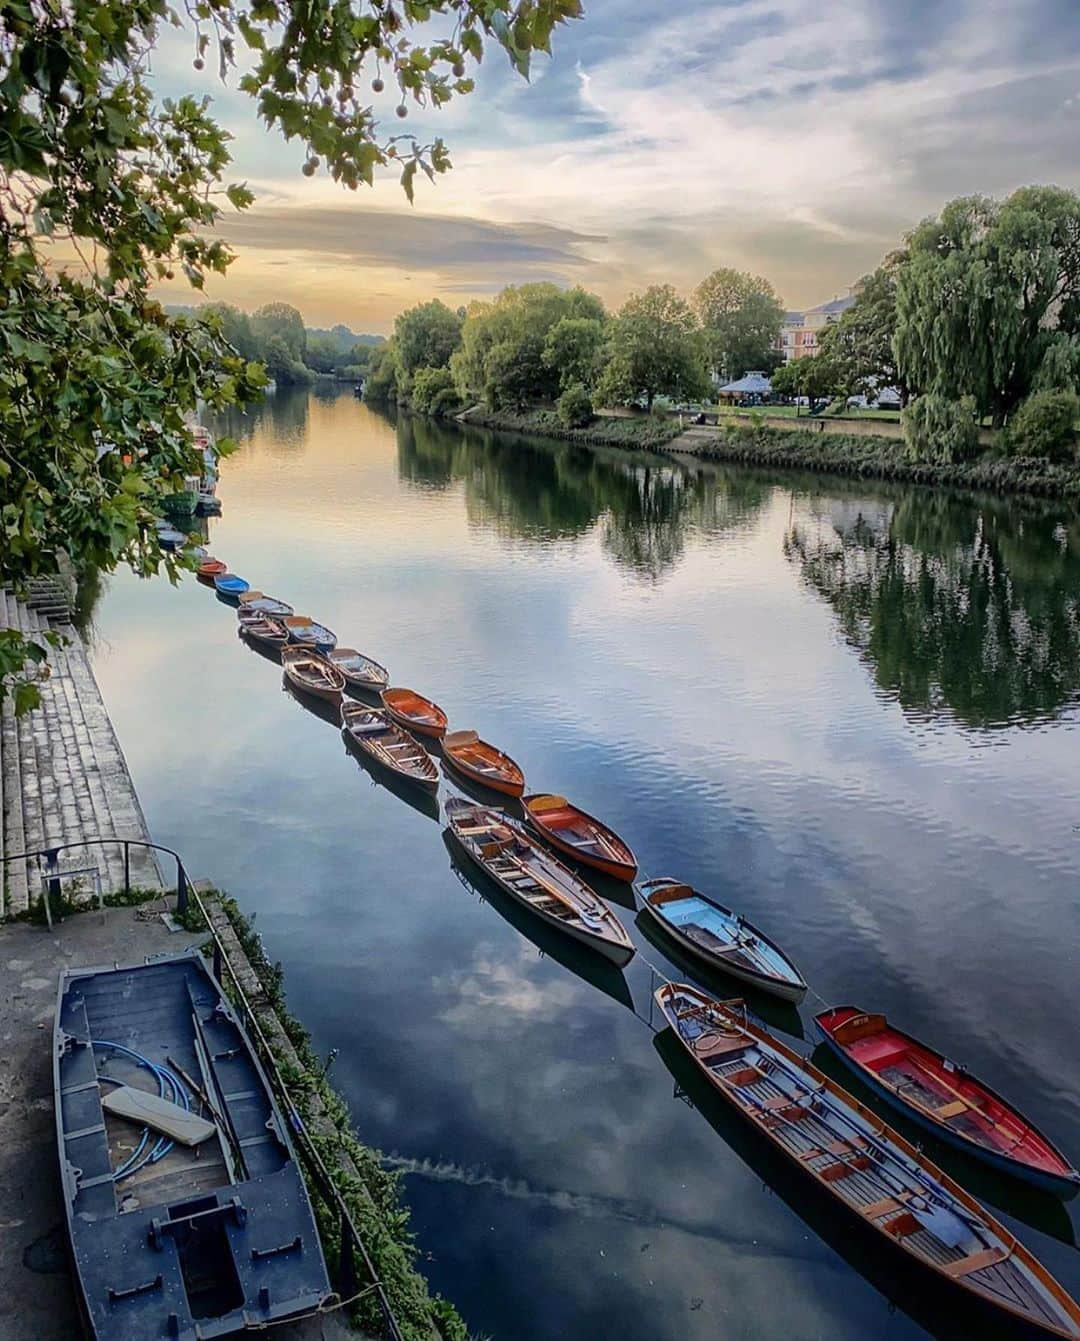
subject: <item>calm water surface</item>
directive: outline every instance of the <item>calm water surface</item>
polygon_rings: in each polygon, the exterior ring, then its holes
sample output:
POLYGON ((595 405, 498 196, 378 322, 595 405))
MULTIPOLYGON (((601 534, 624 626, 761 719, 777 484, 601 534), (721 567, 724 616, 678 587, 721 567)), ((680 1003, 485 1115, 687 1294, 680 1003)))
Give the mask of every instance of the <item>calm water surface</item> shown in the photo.
MULTIPOLYGON (((1080 866, 1080 519, 1062 509, 585 451, 385 419, 347 396, 282 395, 232 426, 242 445, 224 469, 211 549, 255 584, 319 618, 447 709, 454 727, 474 727, 524 764, 532 790, 558 790, 609 821, 634 845, 646 874, 678 874, 735 907, 777 937, 824 999, 874 1008, 974 1068, 1080 1158, 1077 883, 1080 866)), ((291 1002, 333 1064, 362 1134, 404 1171, 426 1273, 477 1331, 505 1341, 971 1336, 966 1320, 823 1204, 697 1088, 664 1037, 650 1030, 651 963, 678 977, 680 969, 625 916, 641 952, 622 978, 551 942, 461 881, 436 821, 373 780, 345 751, 338 733, 282 690, 280 671, 237 641, 235 614, 201 586, 115 577, 96 613, 95 663, 155 837, 240 899, 285 969, 291 1002)), ((1074 1210, 990 1180, 956 1156, 941 1161, 987 1198, 1073 1292, 1080 1292, 1074 1210)), ((768 1011, 774 1027, 809 1039, 813 1000, 800 1011, 768 1011)))

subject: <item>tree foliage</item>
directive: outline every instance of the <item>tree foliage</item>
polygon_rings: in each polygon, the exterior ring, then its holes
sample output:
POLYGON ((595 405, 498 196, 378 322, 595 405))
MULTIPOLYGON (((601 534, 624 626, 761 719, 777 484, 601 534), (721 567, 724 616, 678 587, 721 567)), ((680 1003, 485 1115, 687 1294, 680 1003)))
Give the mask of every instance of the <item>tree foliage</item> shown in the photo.
POLYGON ((904 252, 894 252, 857 284, 855 301, 836 321, 826 325, 820 336, 818 357, 827 356, 835 368, 840 387, 846 395, 868 395, 887 387, 895 387, 900 393, 902 404, 906 404, 911 389, 900 372, 893 346, 897 323, 896 298, 899 273, 906 260, 904 252))
MULTIPOLYGON (((261 369, 226 342, 222 323, 166 313, 150 294, 152 282, 182 274, 200 290, 208 273, 224 273, 232 257, 212 232, 224 205, 245 209, 254 199, 244 184, 227 185, 228 139, 210 116, 210 99, 186 96, 155 103, 147 77, 159 25, 184 22, 164 0, 65 0, 65 4, 12 0, 0 14, 0 582, 56 569, 62 546, 80 563, 174 572, 187 561, 161 556, 152 522, 166 494, 203 465, 187 423, 198 410, 253 398, 262 383, 261 369)), ((435 176, 450 166, 444 144, 382 133, 364 84, 374 73, 373 92, 396 84, 398 117, 408 116, 409 103, 435 108, 474 87, 467 73, 491 38, 525 74, 533 50, 547 50, 555 26, 581 13, 580 0, 428 0, 398 4, 309 3, 305 0, 199 0, 186 6, 197 70, 214 54, 222 77, 242 61, 253 65, 238 82, 256 101, 264 123, 307 145, 306 175, 325 163, 332 176, 349 187, 371 182, 379 165, 396 164, 410 199, 418 171, 435 176)), ((7 639, 5 665, 34 656, 26 640, 7 639)), ((287 331, 273 332, 275 356, 297 358, 287 331)), ((16 685, 17 671, 0 674, 0 692, 16 685)))
POLYGON ((556 402, 556 409, 560 422, 567 428, 579 428, 588 425, 594 417, 594 409, 588 388, 581 381, 569 384, 556 402))
POLYGON ((1055 187, 1026 187, 1001 202, 975 196, 950 201, 939 218, 927 220, 909 236, 905 262, 899 267, 896 296, 897 316, 894 350, 902 379, 927 393, 950 399, 972 397, 977 417, 989 417, 1000 427, 1030 391, 1051 345, 1080 333, 1080 195, 1055 187))
POLYGON ((911 458, 919 461, 951 464, 972 460, 979 452, 979 431, 975 398, 968 395, 955 400, 931 391, 914 399, 902 412, 901 421, 904 438, 911 458))
POLYGON ((775 395, 797 398, 804 397, 808 400, 811 411, 815 408, 815 402, 827 401, 845 392, 846 388, 843 378, 830 354, 823 350, 816 355, 790 361, 773 372, 771 379, 772 390, 775 395))
POLYGON ((437 299, 416 306, 398 315, 394 324, 394 338, 399 367, 410 377, 420 369, 445 367, 461 342, 462 317, 437 299))
POLYGON ((1013 455, 1045 458, 1056 461, 1070 461, 1076 457, 1077 431, 1080 426, 1080 398, 1074 390, 1037 390, 1024 401, 1010 421, 1007 432, 1007 446, 1013 455))
POLYGON ((493 300, 470 305, 462 329, 462 345, 450 361, 462 400, 474 402, 481 399, 494 409, 520 407, 532 400, 554 400, 561 387, 561 368, 545 356, 549 335, 564 319, 582 319, 602 324, 606 316, 600 299, 580 288, 562 289, 551 283, 536 283, 506 288, 493 300))
POLYGON ((605 337, 605 322, 601 319, 586 317, 564 317, 549 328, 541 357, 545 366, 557 374, 559 387, 564 391, 573 386, 581 386, 587 390, 594 385, 599 374, 605 337))
POLYGON ((781 358, 775 347, 783 321, 784 310, 771 284, 765 278, 729 268, 721 268, 714 271, 700 283, 694 293, 694 303, 705 337, 707 354, 711 368, 726 380, 736 380, 751 370, 771 371, 781 358))
POLYGON ((412 380, 410 404, 415 411, 437 417, 449 417, 463 408, 449 366, 419 367, 412 380))
POLYGON ((669 285, 651 287, 627 300, 612 323, 609 359, 596 391, 600 402, 606 404, 631 404, 643 399, 650 410, 657 394, 687 399, 698 399, 708 394, 709 384, 700 329, 690 305, 669 285))

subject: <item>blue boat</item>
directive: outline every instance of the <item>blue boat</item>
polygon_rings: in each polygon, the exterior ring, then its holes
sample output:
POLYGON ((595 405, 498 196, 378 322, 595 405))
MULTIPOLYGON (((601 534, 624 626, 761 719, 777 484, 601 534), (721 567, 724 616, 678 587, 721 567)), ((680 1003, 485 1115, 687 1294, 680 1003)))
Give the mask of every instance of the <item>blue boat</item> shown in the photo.
POLYGON ((225 1337, 312 1312, 334 1299, 314 1217, 286 1124, 274 1101, 266 1075, 222 990, 195 949, 185 954, 130 967, 68 970, 60 975, 54 1037, 54 1092, 61 1179, 80 1303, 89 1335, 102 1341, 225 1337))
POLYGON ((710 897, 669 876, 636 883, 635 888, 642 901, 642 909, 694 959, 739 981, 790 1002, 802 1001, 808 986, 791 960, 757 928, 710 897))
POLYGON ((237 599, 250 588, 250 583, 245 579, 229 572, 217 575, 214 579, 214 584, 218 593, 227 597, 233 597, 237 599))

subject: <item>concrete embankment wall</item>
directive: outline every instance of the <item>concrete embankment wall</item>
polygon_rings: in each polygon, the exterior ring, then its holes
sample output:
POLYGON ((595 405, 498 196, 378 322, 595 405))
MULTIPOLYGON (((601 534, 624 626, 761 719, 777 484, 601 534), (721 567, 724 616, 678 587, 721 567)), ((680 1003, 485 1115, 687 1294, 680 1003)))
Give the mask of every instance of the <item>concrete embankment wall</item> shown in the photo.
MULTIPOLYGON (((9 697, 0 709, 0 856, 94 838, 127 838, 147 841, 145 820, 122 752, 91 667, 83 639, 69 623, 57 622, 16 600, 10 591, 0 590, 0 627, 17 628, 32 636, 53 629, 64 641, 49 652, 49 676, 41 682, 42 707, 17 718, 9 697)), ((41 891, 41 871, 37 861, 0 863, 0 917, 21 913, 41 891)), ((61 866, 97 866, 105 893, 124 887, 123 851, 119 845, 111 844, 98 848, 75 848, 60 855, 61 866)), ((159 888, 162 880, 154 857, 134 847, 131 851, 131 883, 159 888)), ((92 879, 81 878, 85 893, 90 894, 92 879)))

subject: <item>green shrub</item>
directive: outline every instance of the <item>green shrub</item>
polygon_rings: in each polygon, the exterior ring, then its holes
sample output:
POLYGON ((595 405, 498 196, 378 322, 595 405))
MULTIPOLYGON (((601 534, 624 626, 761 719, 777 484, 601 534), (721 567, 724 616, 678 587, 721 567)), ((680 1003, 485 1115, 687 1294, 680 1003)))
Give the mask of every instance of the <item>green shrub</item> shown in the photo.
POLYGON ((567 428, 581 428, 589 424, 594 416, 593 404, 587 388, 579 381, 569 385, 556 402, 556 410, 560 422, 567 428))
POLYGON ((412 380, 411 393, 411 407, 419 413, 434 415, 451 415, 461 409, 461 402, 456 389, 452 373, 447 366, 437 367, 426 367, 418 369, 412 380))
POLYGON ((1076 456, 1076 427, 1080 417, 1080 397, 1072 390, 1042 390, 1032 394, 1022 403, 1008 426, 1006 440, 1010 455, 1026 457, 1039 457, 1054 461, 1070 461, 1076 456))
POLYGON ((955 401, 934 393, 929 393, 916 398, 901 414, 901 422, 909 459, 942 464, 954 464, 974 459, 979 453, 979 430, 975 415, 976 407, 973 396, 965 396, 955 401))

